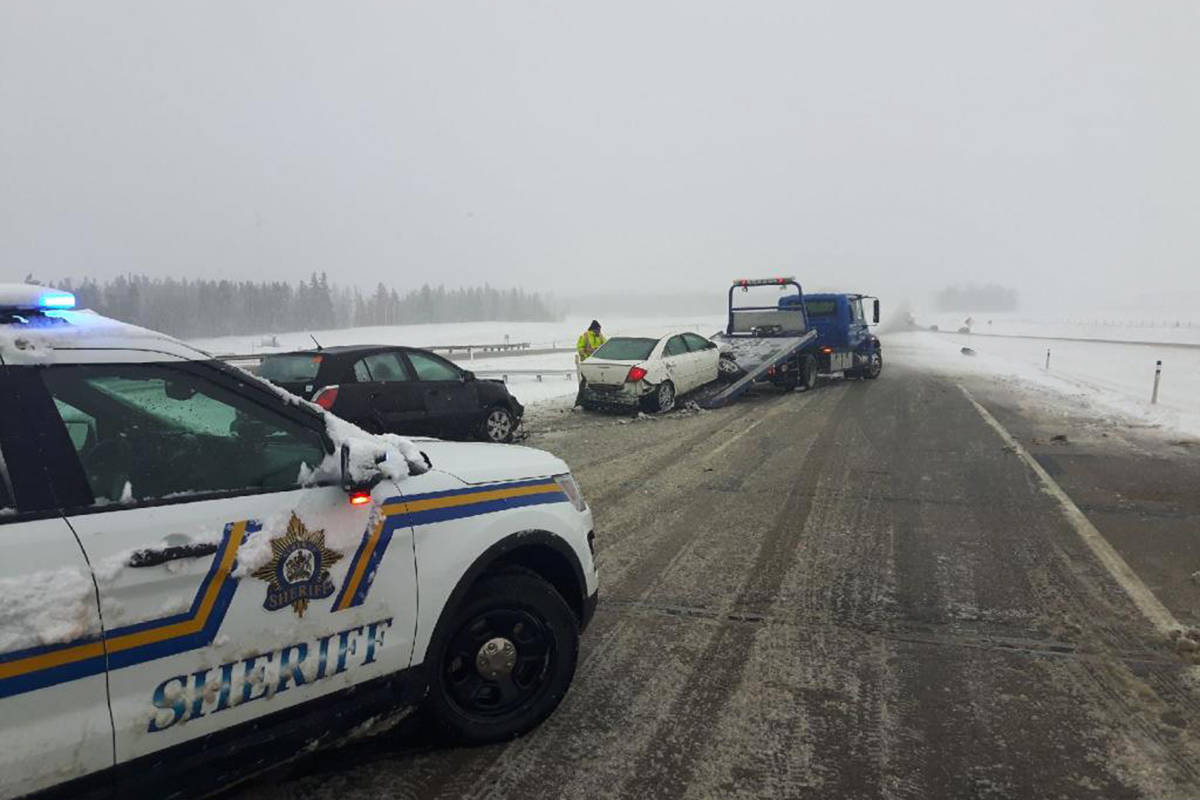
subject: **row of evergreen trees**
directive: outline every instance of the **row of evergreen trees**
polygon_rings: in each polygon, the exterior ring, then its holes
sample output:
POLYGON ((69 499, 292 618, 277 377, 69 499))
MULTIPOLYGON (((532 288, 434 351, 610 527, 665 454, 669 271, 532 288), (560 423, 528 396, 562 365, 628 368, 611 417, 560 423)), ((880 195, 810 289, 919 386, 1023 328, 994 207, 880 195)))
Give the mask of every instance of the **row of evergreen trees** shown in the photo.
POLYGON ((325 273, 313 274, 309 280, 296 283, 163 278, 127 274, 102 282, 88 277, 78 282, 69 279, 53 282, 55 287, 74 292, 80 308, 184 338, 318 330, 355 326, 478 321, 551 321, 557 318, 547 298, 518 289, 503 290, 488 286, 448 290, 427 285, 401 293, 381 283, 367 296, 358 289, 330 284, 325 273))
POLYGON ((978 285, 977 284, 947 286, 935 295, 936 309, 942 311, 995 312, 1015 311, 1018 307, 1018 295, 1017 290, 995 284, 978 285))

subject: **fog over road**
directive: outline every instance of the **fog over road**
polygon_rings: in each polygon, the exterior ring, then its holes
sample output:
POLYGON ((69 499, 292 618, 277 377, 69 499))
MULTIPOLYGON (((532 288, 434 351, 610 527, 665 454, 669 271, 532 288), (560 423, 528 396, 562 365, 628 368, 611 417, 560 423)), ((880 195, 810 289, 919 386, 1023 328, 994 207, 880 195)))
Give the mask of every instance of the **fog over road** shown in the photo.
MULTIPOLYGON (((630 422, 577 412, 535 417, 529 443, 558 453, 572 465, 595 512, 601 581, 600 608, 585 635, 575 684, 556 714, 533 733, 507 744, 468 750, 424 744, 410 726, 398 734, 318 755, 294 773, 245 786, 240 800, 286 798, 749 798, 1184 797, 1200 795, 1200 688, 1195 667, 1155 630, 1072 528, 1055 498, 985 420, 954 381, 891 363, 877 382, 835 382, 808 393, 761 393, 731 408, 630 422)), ((1134 430, 1101 429, 1065 414, 1047 419, 1002 384, 975 379, 967 388, 1043 465, 1179 621, 1200 625, 1200 588, 1187 578, 1200 560, 1195 527, 1200 511, 1200 448, 1134 430)))

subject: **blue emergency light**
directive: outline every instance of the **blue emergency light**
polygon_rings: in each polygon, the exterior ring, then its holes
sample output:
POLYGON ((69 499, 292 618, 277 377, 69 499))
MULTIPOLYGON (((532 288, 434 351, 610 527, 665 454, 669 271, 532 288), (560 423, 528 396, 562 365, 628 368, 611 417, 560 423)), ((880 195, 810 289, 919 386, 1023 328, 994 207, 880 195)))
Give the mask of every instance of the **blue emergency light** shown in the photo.
POLYGON ((0 310, 16 312, 44 312, 69 310, 76 308, 76 298, 73 293, 32 284, 0 284, 0 310))
POLYGON ((73 294, 66 292, 50 292, 42 295, 39 302, 40 307, 47 309, 71 309, 75 307, 76 303, 76 299, 73 294))

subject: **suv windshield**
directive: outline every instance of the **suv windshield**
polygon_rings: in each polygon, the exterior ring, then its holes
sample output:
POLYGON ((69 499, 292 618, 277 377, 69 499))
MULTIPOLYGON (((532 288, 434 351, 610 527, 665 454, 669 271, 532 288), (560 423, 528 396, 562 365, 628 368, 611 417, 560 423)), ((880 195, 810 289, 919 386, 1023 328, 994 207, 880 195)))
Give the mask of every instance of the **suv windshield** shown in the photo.
POLYGON ((594 352, 593 357, 604 359, 623 361, 639 361, 648 358, 658 341, 657 339, 624 337, 613 337, 594 352))
POLYGON ((315 379, 323 359, 322 355, 302 354, 267 355, 262 361, 258 373, 262 378, 274 382, 309 382, 315 379))

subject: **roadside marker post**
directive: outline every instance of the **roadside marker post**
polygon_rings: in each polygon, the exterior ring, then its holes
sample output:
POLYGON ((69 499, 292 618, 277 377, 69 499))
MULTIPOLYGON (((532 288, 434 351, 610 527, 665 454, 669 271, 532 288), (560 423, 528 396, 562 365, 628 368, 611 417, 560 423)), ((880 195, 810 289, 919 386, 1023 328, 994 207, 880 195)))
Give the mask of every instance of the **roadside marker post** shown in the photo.
POLYGON ((1156 404, 1158 395, 1162 369, 1162 361, 1157 359, 1156 364, 1151 400, 1151 404, 1156 404))
POLYGON ((1049 369, 1051 352, 1049 348, 1046 351, 1045 370, 1048 371, 1049 369))

